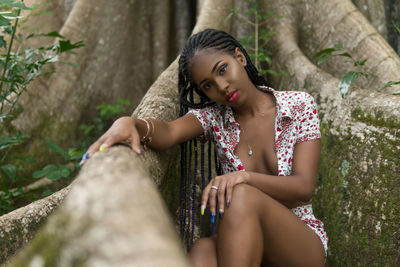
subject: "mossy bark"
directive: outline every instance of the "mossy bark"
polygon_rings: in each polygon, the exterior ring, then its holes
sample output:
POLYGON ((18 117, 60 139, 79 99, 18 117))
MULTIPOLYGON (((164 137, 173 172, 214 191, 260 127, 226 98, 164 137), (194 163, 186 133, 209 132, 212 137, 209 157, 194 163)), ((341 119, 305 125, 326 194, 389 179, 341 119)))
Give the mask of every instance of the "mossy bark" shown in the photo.
POLYGON ((8 266, 30 266, 35 263, 41 266, 189 266, 182 247, 161 197, 157 189, 143 163, 144 158, 137 155, 129 148, 120 146, 108 149, 93 156, 82 169, 65 201, 60 209, 56 211, 43 228, 38 233, 28 247, 17 255, 8 266))
MULTIPOLYGON (((269 44, 269 48, 273 55, 273 68, 288 71, 289 77, 269 77, 270 84, 277 89, 288 90, 302 90, 310 92, 318 101, 321 118, 322 138, 322 153, 318 187, 313 202, 317 216, 323 220, 330 238, 328 260, 331 266, 340 266, 346 263, 357 265, 395 265, 399 263, 399 254, 400 248, 397 223, 400 213, 396 205, 399 199, 399 167, 398 156, 400 151, 398 127, 400 120, 400 97, 391 93, 399 92, 399 85, 383 89, 383 85, 390 80, 396 80, 400 71, 400 59, 349 0, 334 0, 328 1, 316 0, 286 0, 282 1, 264 0, 265 7, 284 17, 280 19, 272 19, 267 27, 277 32, 269 44), (368 57, 368 64, 365 71, 372 74, 368 80, 360 80, 342 100, 338 90, 338 81, 347 70, 351 70, 351 65, 339 58, 320 66, 316 66, 316 59, 312 56, 319 50, 336 45, 341 42, 357 60, 368 57)), ((134 114, 138 116, 171 120, 178 115, 178 101, 176 85, 176 63, 175 61, 151 88, 134 114)), ((230 29, 230 25, 223 25, 222 21, 229 12, 230 1, 206 1, 203 6, 195 31, 209 27, 230 29)), ((168 169, 175 157, 176 152, 172 150, 166 153, 147 152, 144 164, 157 184, 163 184, 168 169)))
MULTIPOLYGON (((75 225, 78 230, 81 220, 90 220, 91 224, 85 226, 87 231, 91 231, 104 222, 87 214, 95 211, 104 212, 102 219, 111 221, 115 219, 111 213, 105 213, 103 208, 107 205, 111 205, 113 210, 120 211, 131 219, 137 220, 131 216, 138 216, 142 225, 148 225, 150 233, 156 229, 148 221, 156 222, 160 219, 159 229, 168 228, 169 220, 165 216, 164 208, 160 206, 162 219, 153 213, 152 204, 159 205, 153 201, 159 197, 154 196, 154 192, 147 195, 142 192, 128 196, 129 201, 145 202, 143 206, 137 207, 137 211, 131 211, 131 207, 127 207, 127 203, 115 202, 102 205, 103 201, 110 201, 121 193, 106 194, 105 189, 109 190, 114 186, 122 191, 127 190, 131 193, 141 188, 136 184, 132 187, 124 183, 131 183, 129 176, 137 172, 131 169, 125 171, 120 175, 121 165, 106 157, 100 157, 95 163, 91 163, 95 158, 89 160, 83 169, 90 168, 86 173, 81 173, 76 180, 81 186, 74 186, 76 192, 64 206, 71 205, 75 207, 86 208, 88 212, 82 212, 78 221, 75 217, 76 208, 62 208, 37 236, 32 243, 22 250, 21 255, 13 264, 29 265, 30 262, 35 261, 46 264, 53 264, 53 259, 58 258, 58 264, 65 255, 66 266, 74 263, 76 259, 87 264, 93 259, 92 248, 98 245, 98 240, 81 238, 88 235, 86 231, 71 232, 75 225), (46 247, 41 244, 50 238, 58 239, 53 243, 57 249, 51 249, 51 255, 47 256, 46 247), (92 198, 101 191, 105 194, 95 200, 82 203, 79 192, 84 193, 88 198, 92 198), (83 242, 84 250, 89 250, 89 254, 85 254, 85 261, 81 259, 82 251, 74 249, 74 244, 83 242), (70 227, 71 236, 63 236, 62 229, 53 235, 60 222, 64 228, 70 227), (82 186, 91 180, 95 183, 82 190, 82 186), (141 213, 148 214, 153 214, 151 219, 139 216, 141 213), (111 168, 105 172, 99 171, 99 166, 111 168), (114 178, 123 180, 118 183, 114 178), (91 206, 98 202, 96 208, 91 206), (130 212, 123 211, 126 207, 130 212), (107 181, 107 185, 102 184, 107 181), (150 213, 146 213, 147 208, 150 213)), ((178 117, 177 63, 176 59, 158 78, 148 91, 134 112, 133 116, 160 119, 169 121, 178 117)), ((117 148, 119 152, 113 152, 114 157, 118 156, 126 165, 136 168, 143 168, 150 173, 151 179, 157 185, 166 185, 170 187, 178 187, 176 179, 166 180, 168 170, 175 169, 176 163, 177 148, 160 153, 148 150, 144 159, 139 163, 132 158, 132 154, 124 152, 124 148, 117 148)), ((200 14, 194 31, 198 31, 207 27, 229 30, 229 24, 219 18, 221 16, 226 17, 232 4, 230 0, 218 1, 208 0, 200 14)), ((158 266, 167 266, 164 260, 172 255, 177 260, 173 266, 180 262, 175 241, 170 241, 177 238, 177 234, 165 238, 161 235, 160 240, 150 239, 152 246, 160 246, 164 244, 171 246, 172 252, 157 254, 154 249, 146 246, 140 248, 144 255, 139 255, 147 258, 149 266, 157 266, 151 263, 159 260, 158 266), (152 259, 158 255, 161 257, 152 259)), ((109 249, 122 249, 122 252, 116 251, 114 260, 133 259, 137 254, 130 254, 138 243, 128 241, 123 247, 113 246, 104 248, 97 256, 111 257, 109 249), (129 255, 120 255, 124 251, 129 255), (125 249, 129 249, 129 253, 125 249)), ((118 222, 107 233, 109 238, 118 240, 119 235, 114 233, 119 231, 118 222)), ((121 237, 130 239, 127 229, 121 237)), ((18 240, 20 236, 18 234, 15 238, 19 245, 25 244, 18 240)), ((15 213, 11 213, 4 216, 13 217, 15 213)), ((142 235, 139 240, 147 240, 142 235)), ((5 247, 12 246, 7 241, 5 247)), ((7 225, 0 225, 0 227, 7 227, 7 225)), ((31 230, 32 237, 35 230, 31 230)), ((104 240, 104 245, 109 241, 104 240)), ((121 217, 120 221, 126 220, 121 217)), ((11 255, 7 254, 4 259, 11 255)), ((44 214, 42 218, 48 217, 44 214)), ((46 205, 45 201, 42 205, 46 205)))
POLYGON ((323 220, 330 240, 329 244, 328 263, 332 266, 393 266, 399 264, 400 246, 398 231, 398 221, 400 217, 400 211, 395 205, 399 200, 399 184, 400 174, 399 165, 400 145, 399 141, 400 105, 400 97, 392 94, 399 91, 399 87, 382 88, 385 83, 392 80, 397 80, 400 72, 400 60, 397 55, 350 1, 337 0, 327 1, 273 1, 265 0, 265 6, 284 18, 273 19, 267 27, 277 32, 269 44, 269 48, 273 53, 273 68, 286 70, 289 74, 289 78, 283 77, 271 76, 270 81, 275 88, 283 90, 300 90, 307 91, 314 95, 319 105, 322 133, 322 150, 318 184, 313 201, 314 209, 318 217, 323 220), (369 73, 369 79, 362 79, 352 86, 348 94, 343 98, 339 94, 338 81, 346 73, 355 69, 347 60, 335 58, 317 67, 313 54, 321 50, 342 43, 349 53, 357 60, 368 59, 363 71, 369 73))

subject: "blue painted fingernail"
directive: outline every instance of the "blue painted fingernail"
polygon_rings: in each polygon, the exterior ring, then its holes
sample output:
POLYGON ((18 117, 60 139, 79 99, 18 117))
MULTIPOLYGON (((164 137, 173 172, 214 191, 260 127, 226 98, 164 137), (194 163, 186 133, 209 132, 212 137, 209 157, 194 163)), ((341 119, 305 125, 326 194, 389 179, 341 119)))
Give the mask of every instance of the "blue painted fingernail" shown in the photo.
POLYGON ((226 204, 228 208, 230 205, 230 199, 227 199, 226 204))
POLYGON ((213 212, 211 212, 211 223, 213 224, 215 221, 215 213, 213 212))
POLYGON ((141 149, 140 150, 140 155, 144 156, 145 152, 141 149))
POLYGON ((79 164, 80 166, 84 164, 83 163, 90 157, 90 154, 89 153, 85 153, 82 157, 82 158, 79 164))

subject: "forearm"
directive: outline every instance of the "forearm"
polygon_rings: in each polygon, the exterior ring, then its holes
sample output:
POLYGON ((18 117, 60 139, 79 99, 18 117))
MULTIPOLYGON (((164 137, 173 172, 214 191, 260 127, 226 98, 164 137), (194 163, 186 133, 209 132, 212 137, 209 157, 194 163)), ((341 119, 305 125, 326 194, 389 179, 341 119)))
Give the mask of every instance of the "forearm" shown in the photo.
POLYGON ((151 148, 157 150, 164 150, 169 148, 176 144, 169 134, 170 130, 168 123, 160 120, 148 119, 144 120, 144 119, 133 118, 133 122, 138 132, 141 142, 145 138, 146 134, 149 139, 146 145, 151 148))
POLYGON ((312 179, 306 179, 300 175, 284 176, 277 176, 269 175, 253 172, 246 172, 246 183, 259 189, 275 199, 282 202, 286 203, 290 203, 307 202, 311 199, 315 186, 315 182, 311 182, 312 179))

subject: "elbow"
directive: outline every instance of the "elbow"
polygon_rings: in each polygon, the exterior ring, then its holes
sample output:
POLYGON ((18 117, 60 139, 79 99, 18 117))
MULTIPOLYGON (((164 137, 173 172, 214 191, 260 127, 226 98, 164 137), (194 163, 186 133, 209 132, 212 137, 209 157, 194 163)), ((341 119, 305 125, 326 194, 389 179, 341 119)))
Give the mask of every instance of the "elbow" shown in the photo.
POLYGON ((309 181, 306 181, 301 184, 301 188, 299 191, 299 200, 303 202, 310 202, 314 193, 315 187, 315 183, 313 183, 309 181))

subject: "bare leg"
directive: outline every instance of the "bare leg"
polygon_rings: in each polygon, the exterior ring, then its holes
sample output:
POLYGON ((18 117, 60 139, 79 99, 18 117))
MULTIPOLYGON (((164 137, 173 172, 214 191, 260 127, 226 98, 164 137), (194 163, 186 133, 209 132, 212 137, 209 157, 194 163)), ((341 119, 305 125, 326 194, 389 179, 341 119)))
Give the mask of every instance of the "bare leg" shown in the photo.
POLYGON ((223 219, 219 223, 217 243, 217 250, 218 266, 221 267, 227 266, 231 267, 238 266, 260 266, 261 264, 271 266, 323 266, 325 259, 323 246, 317 235, 306 225, 302 222, 287 208, 261 191, 254 187, 247 185, 236 185, 234 189, 231 207, 225 209, 225 214, 223 219))
POLYGON ((213 237, 205 238, 201 238, 195 242, 191 248, 189 253, 189 257, 191 262, 194 267, 217 267, 216 241, 216 239, 214 235, 213 237))

